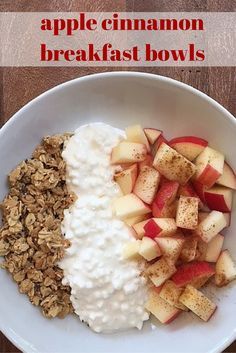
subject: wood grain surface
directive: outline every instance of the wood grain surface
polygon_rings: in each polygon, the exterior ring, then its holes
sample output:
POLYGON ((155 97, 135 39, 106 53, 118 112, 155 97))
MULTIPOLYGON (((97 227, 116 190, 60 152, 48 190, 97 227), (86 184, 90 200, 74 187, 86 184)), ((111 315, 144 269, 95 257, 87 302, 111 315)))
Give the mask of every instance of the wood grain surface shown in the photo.
MULTIPOLYGON (((236 11, 236 0, 129 0, 33 0, 0 0, 0 11, 100 11, 151 11, 232 11, 236 11)), ((0 68, 0 125, 4 124, 15 112, 29 101, 41 93, 50 88, 61 83, 74 78, 98 72, 116 70, 116 68, 0 68)), ((191 85, 202 91, 215 99, 234 115, 236 115, 236 68, 221 68, 215 67, 198 69, 173 67, 175 68, 131 68, 132 71, 141 71, 155 73, 173 78, 191 85)), ((0 332, 0 353, 13 352, 20 352, 0 332)), ((236 352, 236 343, 234 343, 224 352, 236 352)))

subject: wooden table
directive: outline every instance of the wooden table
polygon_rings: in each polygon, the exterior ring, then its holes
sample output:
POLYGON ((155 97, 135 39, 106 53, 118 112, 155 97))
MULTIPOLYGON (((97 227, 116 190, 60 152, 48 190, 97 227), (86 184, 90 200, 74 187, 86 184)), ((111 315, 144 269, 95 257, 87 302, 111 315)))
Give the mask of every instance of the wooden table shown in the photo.
MULTIPOLYGON (((112 11, 151 11, 232 11, 236 11, 236 0, 124 0, 29 0, 0 0, 0 11, 112 11)), ((0 124, 6 122, 12 115, 15 112, 29 101, 51 87, 73 78, 82 76, 97 72, 101 72, 115 70, 115 68, 72 68, 0 68, 0 124)), ((236 115, 236 68, 219 68, 215 67, 211 68, 176 68, 148 68, 130 69, 133 71, 141 71, 155 73, 173 78, 191 85, 204 92, 219 102, 234 115, 236 115)), ((0 333, 0 353, 13 352, 20 352, 0 333)), ((236 352, 236 342, 225 351, 228 352, 236 352)))

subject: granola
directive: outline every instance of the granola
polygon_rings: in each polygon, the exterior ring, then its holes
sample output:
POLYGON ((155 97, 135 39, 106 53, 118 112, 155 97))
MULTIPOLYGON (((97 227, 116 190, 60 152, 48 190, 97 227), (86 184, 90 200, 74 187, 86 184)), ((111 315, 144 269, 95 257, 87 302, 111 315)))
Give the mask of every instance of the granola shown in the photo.
POLYGON ((61 232, 61 223, 63 219, 63 211, 74 202, 75 196, 68 191, 66 184, 66 166, 61 155, 64 144, 71 135, 63 134, 44 138, 42 142, 35 150, 31 158, 20 163, 9 175, 9 193, 1 204, 3 219, 3 224, 0 230, 0 256, 4 256, 2 267, 8 270, 14 280, 18 285, 20 292, 28 295, 31 303, 41 308, 44 315, 49 318, 57 316, 61 318, 74 311, 70 299, 70 287, 62 285, 63 271, 56 265, 63 257, 65 247, 69 246, 68 240, 65 240, 61 232))

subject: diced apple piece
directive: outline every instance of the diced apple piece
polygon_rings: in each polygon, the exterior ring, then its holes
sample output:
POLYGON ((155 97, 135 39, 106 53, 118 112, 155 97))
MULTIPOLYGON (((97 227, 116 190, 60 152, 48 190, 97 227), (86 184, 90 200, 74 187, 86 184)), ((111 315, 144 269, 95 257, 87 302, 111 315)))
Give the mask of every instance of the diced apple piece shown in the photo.
POLYGON ((177 229, 177 227, 174 219, 168 218, 152 218, 144 225, 145 235, 146 236, 152 238, 170 236, 176 233, 177 229))
POLYGON ((194 261, 189 263, 188 263, 178 266, 177 269, 176 273, 172 276, 171 280, 179 287, 184 287, 188 284, 190 284, 195 287, 199 288, 205 284, 208 280, 209 278, 213 276, 215 272, 212 266, 208 263, 204 261, 194 261))
POLYGON ((162 258, 158 260, 153 264, 146 268, 145 273, 150 279, 154 284, 157 288, 161 285, 168 279, 176 272, 176 268, 172 262, 167 259, 163 257, 162 258))
POLYGON ((160 175, 158 171, 151 167, 146 166, 142 168, 139 174, 135 184, 133 192, 143 201, 148 204, 152 203, 156 193, 159 183, 160 179, 160 175))
POLYGON ((181 137, 175 138, 170 141, 169 140, 169 145, 189 160, 192 161, 208 146, 208 142, 205 140, 197 137, 191 136, 185 136, 181 137))
POLYGON ((124 221, 127 225, 131 227, 134 226, 134 225, 146 220, 150 218, 151 218, 151 214, 145 214, 147 215, 142 215, 130 218, 125 219, 124 221))
POLYGON ((167 144, 168 144, 168 142, 164 136, 162 135, 164 134, 161 134, 154 144, 153 144, 151 152, 154 158, 155 156, 157 151, 163 142, 167 144))
POLYGON ((166 324, 167 324, 174 320, 181 312, 181 310, 177 309, 177 308, 170 305, 158 295, 158 293, 153 289, 151 289, 149 294, 149 298, 147 304, 146 302, 145 308, 158 319, 161 323, 166 324))
POLYGON ((177 260, 181 252, 181 250, 185 241, 184 238, 180 237, 158 237, 154 239, 157 243, 162 252, 163 256, 164 256, 168 258, 175 263, 177 260))
POLYGON ((153 161, 153 157, 149 154, 148 153, 144 161, 140 162, 139 165, 139 170, 141 171, 143 167, 147 166, 152 167, 153 161))
POLYGON ((190 178, 194 175, 196 169, 195 165, 188 160, 172 148, 166 144, 162 143, 158 150, 154 159, 153 166, 163 175, 170 180, 179 182, 182 185, 186 184, 190 178))
POLYGON ((179 299, 180 302, 188 308, 200 318, 204 321, 208 321, 211 317, 215 311, 217 307, 215 304, 202 293, 192 286, 191 285, 187 285, 184 291, 181 295, 179 299))
POLYGON ((219 152, 209 147, 206 147, 202 153, 198 156, 195 163, 197 167, 197 170, 195 176, 195 180, 208 187, 208 188, 212 187, 222 174, 223 173, 224 159, 224 155, 219 152))
POLYGON ((180 196, 178 203, 176 218, 176 223, 177 227, 188 229, 194 229, 197 227, 198 223, 198 198, 194 197, 192 197, 180 196))
POLYGON ((150 208, 134 194, 132 193, 127 195, 126 195, 119 198, 115 200, 113 206, 115 214, 118 218, 123 219, 134 217, 147 214, 147 213, 151 212, 150 208))
POLYGON ((217 179, 216 183, 223 186, 236 190, 236 176, 232 168, 225 162, 224 165, 223 170, 223 174, 217 179))
POLYGON ((218 211, 211 211, 207 217, 200 223, 199 224, 196 230, 196 234, 204 241, 208 244, 214 237, 215 236, 225 228, 227 224, 226 219, 223 213, 218 211))
POLYGON ((126 259, 132 260, 136 260, 140 259, 140 255, 139 253, 141 242, 140 240, 136 240, 125 244, 123 251, 123 258, 126 259))
POLYGON ((143 238, 145 234, 145 228, 144 230, 145 223, 146 225, 149 220, 148 218, 147 220, 145 220, 133 225, 133 228, 135 232, 135 236, 137 239, 141 239, 143 238))
POLYGON ((139 250, 139 254, 143 257, 148 261, 150 261, 162 255, 162 253, 158 245, 155 241, 150 238, 146 237, 143 237, 141 243, 139 250))
POLYGON ((163 183, 157 193, 152 205, 152 208, 153 216, 157 218, 162 217, 163 217, 169 205, 175 200, 179 186, 179 183, 178 183, 174 181, 168 181, 163 183))
POLYGON ((207 247, 205 255, 205 261, 210 262, 216 262, 220 255, 223 245, 224 240, 224 236, 220 234, 217 234, 207 245, 207 247))
POLYGON ((230 212, 232 208, 233 192, 233 190, 225 187, 223 186, 214 186, 210 189, 205 190, 205 198, 207 206, 212 210, 215 210, 223 212, 230 212))
POLYGON ((184 306, 184 305, 179 302, 179 298, 183 291, 184 290, 180 287, 177 287, 173 281, 169 280, 167 280, 161 288, 161 290, 159 296, 164 300, 170 305, 182 310, 187 311, 189 310, 184 306))
POLYGON ((150 144, 153 145, 160 136, 162 133, 162 131, 152 128, 144 128, 144 131, 147 138, 150 144))
POLYGON ((125 130, 127 138, 127 141, 132 142, 138 143, 146 145, 147 151, 150 151, 150 146, 147 138, 141 126, 139 125, 134 125, 129 127, 125 130))
POLYGON ((199 202, 199 208, 201 209, 203 206, 202 202, 200 198, 194 189, 191 183, 189 182, 184 185, 185 186, 180 186, 178 190, 178 196, 194 197, 198 198, 199 202))
POLYGON ((123 141, 124 142, 120 142, 117 146, 113 148, 111 156, 111 163, 113 164, 126 163, 132 163, 139 162, 143 161, 146 157, 147 153, 147 149, 145 144, 135 143, 123 141))
POLYGON ((225 251, 222 251, 216 263, 216 267, 215 282, 218 287, 221 287, 226 285, 236 278, 236 265, 231 256, 228 250, 223 250, 225 251))
POLYGON ((198 242, 197 238, 193 237, 189 237, 191 238, 186 238, 181 251, 180 255, 180 259, 185 262, 190 262, 194 260, 196 255, 197 246, 198 242))
POLYGON ((137 177, 138 168, 136 163, 129 168, 114 175, 114 179, 118 184, 119 185, 121 190, 124 195, 131 193, 132 193, 137 177))

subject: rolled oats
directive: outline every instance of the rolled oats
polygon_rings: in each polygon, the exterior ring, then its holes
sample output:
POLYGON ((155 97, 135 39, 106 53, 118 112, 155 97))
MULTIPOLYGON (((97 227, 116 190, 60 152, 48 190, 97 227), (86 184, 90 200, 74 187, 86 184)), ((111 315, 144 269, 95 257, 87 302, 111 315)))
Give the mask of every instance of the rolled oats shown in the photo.
POLYGON ((65 240, 61 232, 61 223, 63 219, 64 209, 68 208, 74 201, 74 195, 70 194, 66 186, 66 165, 61 155, 64 143, 69 139, 69 134, 45 137, 40 145, 36 148, 31 159, 26 160, 19 164, 9 175, 9 193, 1 204, 3 219, 3 225, 0 231, 0 256, 6 257, 2 267, 9 271, 19 287, 21 293, 27 294, 32 304, 40 307, 44 315, 49 318, 58 316, 62 318, 71 313, 73 309, 70 300, 70 287, 62 285, 63 271, 56 265, 64 256, 64 249, 70 246, 69 241, 65 240))

